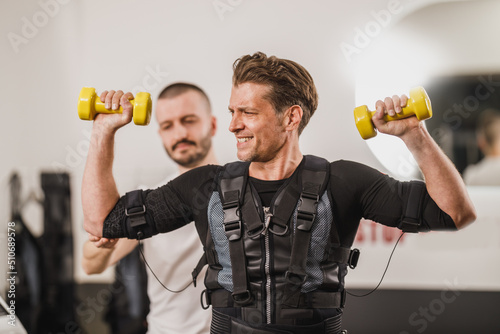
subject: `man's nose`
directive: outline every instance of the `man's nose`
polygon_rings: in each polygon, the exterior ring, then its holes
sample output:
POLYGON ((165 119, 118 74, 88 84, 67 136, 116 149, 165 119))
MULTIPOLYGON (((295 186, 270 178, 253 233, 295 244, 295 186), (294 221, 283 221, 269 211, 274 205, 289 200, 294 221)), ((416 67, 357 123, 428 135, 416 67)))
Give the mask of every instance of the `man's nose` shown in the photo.
POLYGON ((186 139, 187 135, 187 130, 184 126, 180 125, 178 125, 174 127, 173 131, 173 135, 174 143, 176 143, 180 141, 181 140, 186 139))
POLYGON ((241 122, 241 118, 239 117, 237 112, 234 112, 232 115, 231 121, 229 125, 229 131, 234 133, 235 132, 242 129, 243 127, 243 123, 241 122))

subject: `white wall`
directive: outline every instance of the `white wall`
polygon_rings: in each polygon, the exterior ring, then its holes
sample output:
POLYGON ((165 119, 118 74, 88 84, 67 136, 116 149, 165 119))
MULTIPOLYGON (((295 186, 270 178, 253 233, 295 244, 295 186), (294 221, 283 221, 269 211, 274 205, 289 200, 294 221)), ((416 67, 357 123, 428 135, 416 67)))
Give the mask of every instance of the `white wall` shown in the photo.
MULTIPOLYGON (((233 61, 241 55, 261 51, 297 61, 306 67, 314 77, 320 96, 320 107, 302 136, 302 152, 321 155, 331 160, 342 158, 356 160, 384 170, 357 132, 352 117, 357 70, 363 56, 390 30, 390 26, 421 7, 441 1, 381 0, 304 2, 297 0, 266 1, 262 0, 130 1, 97 1, 45 0, 20 2, 11 0, 0 2, 1 64, 0 90, 3 103, 0 152, 0 223, 9 220, 8 193, 8 177, 13 170, 20 171, 25 187, 25 194, 39 185, 38 173, 42 170, 65 170, 71 174, 76 258, 80 258, 82 244, 87 237, 82 228, 80 201, 80 186, 91 123, 79 120, 76 111, 76 103, 81 86, 93 86, 99 91, 107 89, 137 90, 141 85, 155 97, 162 87, 174 81, 191 81, 203 87, 212 99, 213 110, 219 120, 219 130, 214 143, 221 163, 236 159, 234 140, 227 130, 229 119, 227 113, 233 61), (341 49, 346 45, 357 46, 359 32, 378 25, 380 29, 354 54, 348 57, 341 49), (383 25, 376 20, 384 13, 390 13, 383 25)), ((155 121, 147 127, 138 127, 132 124, 121 130, 117 136, 115 174, 121 193, 141 183, 154 183, 173 170, 174 166, 166 157, 156 134, 155 121)), ((34 231, 40 232, 41 220, 40 211, 33 204, 25 214, 34 231)), ((475 63, 476 53, 455 54, 453 60, 464 56, 467 63, 475 63)), ((476 33, 477 39, 485 44, 491 44, 489 34, 476 33)), ((488 64, 491 68, 500 68, 500 58, 490 57, 488 64)), ((81 281, 90 280, 82 272, 77 261, 76 278, 81 281)), ((474 1, 471 5, 479 4, 487 1, 474 1)))

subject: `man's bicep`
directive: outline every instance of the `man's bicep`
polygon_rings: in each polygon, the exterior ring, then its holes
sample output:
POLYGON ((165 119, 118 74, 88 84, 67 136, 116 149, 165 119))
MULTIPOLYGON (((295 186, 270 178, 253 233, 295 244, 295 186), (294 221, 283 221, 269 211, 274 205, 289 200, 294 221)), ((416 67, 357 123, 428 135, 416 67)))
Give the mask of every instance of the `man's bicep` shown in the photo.
POLYGON ((376 222, 387 226, 396 227, 400 224, 404 209, 404 196, 401 187, 401 183, 385 175, 380 174, 380 176, 375 180, 367 180, 367 185, 369 185, 361 197, 361 205, 363 218, 372 220, 376 222))
POLYGON ((134 193, 130 198, 135 199, 132 205, 125 195, 120 199, 106 219, 103 230, 103 235, 110 238, 121 238, 125 237, 133 239, 150 237, 158 233, 165 233, 181 227, 193 221, 198 214, 203 211, 207 204, 219 166, 211 165, 193 169, 181 175, 167 184, 154 190, 137 190, 129 193, 134 193), (144 204, 145 211, 141 209, 144 204))
POLYGON ((189 210, 189 206, 181 202, 176 192, 172 190, 169 184, 154 190, 134 190, 121 197, 104 222, 103 235, 108 238, 117 238, 142 239, 150 237, 159 233, 165 233, 185 225, 191 221, 192 217, 189 210))
POLYGON ((388 226, 397 227, 406 232, 426 232, 430 230, 456 230, 455 225, 449 215, 440 209, 428 194, 424 181, 410 181, 404 182, 396 180, 386 176, 383 176, 367 191, 363 200, 366 213, 365 218, 373 220, 377 222, 388 226))

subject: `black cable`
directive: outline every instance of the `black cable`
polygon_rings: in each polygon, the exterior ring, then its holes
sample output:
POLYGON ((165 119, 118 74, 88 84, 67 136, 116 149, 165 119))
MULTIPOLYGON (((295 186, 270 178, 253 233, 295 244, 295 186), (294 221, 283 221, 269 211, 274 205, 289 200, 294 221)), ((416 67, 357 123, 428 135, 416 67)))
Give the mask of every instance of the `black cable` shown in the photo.
MULTIPOLYGON (((381 284, 384 278, 395 250, 398 244, 405 232, 402 232, 394 246, 383 274, 379 282, 375 288, 367 293, 360 295, 353 294, 349 292, 346 289, 346 294, 356 297, 363 297, 367 296, 376 291, 381 284)), ((173 293, 179 293, 185 290, 192 284, 193 284, 193 280, 190 283, 180 290, 175 291, 168 288, 162 283, 153 271, 146 260, 141 247, 141 242, 140 238, 138 238, 139 246, 139 250, 142 257, 146 265, 155 278, 160 284, 160 285, 168 291, 172 292, 173 293)))
POLYGON ((138 239, 137 239, 139 244, 138 247, 141 255, 144 261, 144 262, 149 269, 150 271, 163 288, 164 288, 168 291, 174 293, 179 293, 185 290, 192 284, 193 284, 193 281, 190 282, 190 283, 180 290, 175 291, 168 288, 162 283, 153 271, 146 260, 144 255, 142 251, 141 242, 141 241, 138 234, 138 239))
POLYGON ((387 271, 394 252, 400 240, 404 234, 406 232, 402 232, 394 246, 390 256, 383 274, 377 286, 372 290, 365 294, 359 295, 353 294, 349 292, 346 289, 346 293, 352 296, 357 297, 364 297, 369 295, 378 289, 378 288, 381 284, 387 271))

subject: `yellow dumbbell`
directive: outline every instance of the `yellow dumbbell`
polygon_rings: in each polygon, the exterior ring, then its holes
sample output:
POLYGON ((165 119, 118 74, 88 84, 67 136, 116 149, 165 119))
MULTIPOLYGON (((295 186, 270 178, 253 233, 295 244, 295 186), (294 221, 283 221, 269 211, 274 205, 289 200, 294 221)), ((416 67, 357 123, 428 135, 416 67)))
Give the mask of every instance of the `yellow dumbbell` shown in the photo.
MULTIPOLYGON (((97 95, 94 88, 88 87, 83 87, 80 93, 78 104, 78 114, 81 120, 93 120, 98 113, 105 113, 110 114, 123 112, 123 108, 120 106, 118 110, 114 110, 106 109, 104 104, 97 95)), ((138 92, 134 99, 130 101, 133 107, 133 120, 136 125, 148 125, 150 121, 152 106, 152 102, 150 94, 145 92, 138 92)))
MULTIPOLYGON (((398 113, 394 116, 385 115, 383 120, 392 121, 402 119, 412 116, 416 116, 418 120, 424 120, 432 117, 432 109, 430 100, 426 92, 423 87, 417 87, 410 90, 410 95, 407 103, 405 107, 403 107, 401 113, 398 113)), ((367 106, 363 105, 354 109, 355 124, 361 136, 365 140, 376 136, 377 133, 371 119, 376 111, 369 111, 367 106)))

